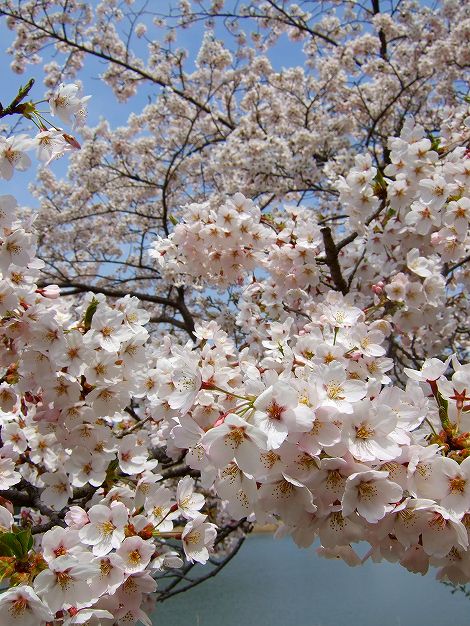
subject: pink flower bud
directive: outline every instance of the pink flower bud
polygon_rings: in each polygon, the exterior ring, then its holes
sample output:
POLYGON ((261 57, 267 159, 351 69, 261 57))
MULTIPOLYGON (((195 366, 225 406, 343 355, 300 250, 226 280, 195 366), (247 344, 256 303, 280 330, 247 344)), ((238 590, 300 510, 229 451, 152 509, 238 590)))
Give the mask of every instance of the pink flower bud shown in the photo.
POLYGON ((71 506, 69 511, 66 514, 64 519, 67 525, 71 528, 78 530, 80 529, 88 523, 89 523, 89 519, 87 514, 85 510, 78 506, 71 506))
POLYGON ((56 299, 59 297, 60 293, 60 289, 58 285, 53 284, 37 290, 36 291, 44 297, 50 299, 56 299))
POLYGON ((76 140, 76 138, 66 133, 63 133, 63 136, 66 142, 72 147, 76 149, 80 149, 81 147, 80 143, 76 140))

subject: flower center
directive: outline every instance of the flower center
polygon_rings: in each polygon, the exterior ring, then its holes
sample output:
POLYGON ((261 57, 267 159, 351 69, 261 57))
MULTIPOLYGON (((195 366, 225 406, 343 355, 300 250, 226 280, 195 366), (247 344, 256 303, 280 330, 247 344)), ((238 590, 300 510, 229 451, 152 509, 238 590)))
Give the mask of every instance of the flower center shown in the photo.
POLYGON ((463 478, 459 476, 458 476, 449 480, 449 486, 452 493, 458 493, 462 494, 465 490, 466 483, 467 481, 463 478))
POLYGON ((374 430, 370 428, 370 427, 363 423, 358 427, 356 427, 356 437, 357 439, 366 440, 371 438, 374 434, 374 430))
POLYGON ((73 580, 71 576, 69 575, 68 571, 63 571, 65 572, 56 572, 56 578, 57 582, 63 591, 69 588, 72 580, 73 580))
POLYGON ((230 432, 226 436, 226 444, 228 444, 237 449, 243 442, 245 438, 245 432, 243 427, 231 427, 230 432))
POLYGON ((100 563, 100 568, 101 576, 103 577, 108 576, 112 569, 112 567, 111 563, 109 559, 102 559, 100 563))
POLYGON ((115 527, 111 521, 108 520, 100 524, 100 529, 102 534, 105 536, 112 534, 116 527, 115 527))
POLYGON ((267 413, 271 419, 280 420, 284 411, 284 407, 283 407, 273 400, 266 410, 267 413))
POLYGON ((133 565, 136 565, 140 563, 142 559, 141 555, 138 549, 134 550, 128 554, 128 562, 133 565))
POLYGON ((185 542, 191 544, 195 544, 199 543, 201 536, 200 532, 196 531, 191 533, 185 537, 185 542))
POLYGON ((339 383, 335 382, 330 382, 326 387, 327 397, 333 400, 344 400, 345 398, 341 394, 343 393, 343 389, 341 385, 339 383))
POLYGON ((377 494, 377 490, 374 484, 369 482, 363 482, 358 485, 357 491, 361 499, 369 500, 373 498, 377 494))
POLYGON ((29 606, 28 600, 24 596, 20 596, 10 604, 9 612, 16 618, 23 615, 26 610, 28 610, 29 606))

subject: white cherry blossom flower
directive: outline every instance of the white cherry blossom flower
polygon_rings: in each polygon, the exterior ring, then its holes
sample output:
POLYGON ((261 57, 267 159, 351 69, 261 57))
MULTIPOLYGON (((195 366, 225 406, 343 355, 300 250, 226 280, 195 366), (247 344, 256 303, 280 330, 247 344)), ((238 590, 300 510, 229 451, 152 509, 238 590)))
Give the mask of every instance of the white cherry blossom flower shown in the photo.
POLYGON ((117 555, 121 557, 124 565, 124 569, 126 573, 130 574, 142 571, 146 568, 150 561, 155 550, 155 548, 153 544, 137 536, 126 537, 116 552, 117 555))
POLYGON ((448 367, 451 357, 448 357, 445 362, 435 358, 426 359, 420 371, 414 370, 410 368, 403 368, 408 377, 419 382, 436 381, 444 374, 448 367))
POLYGON ((73 607, 81 608, 87 605, 93 595, 88 581, 98 573, 98 568, 90 563, 68 556, 60 556, 49 563, 49 569, 44 570, 37 575, 34 581, 34 590, 53 612, 73 607))
POLYGON ((195 486, 194 481, 190 476, 186 476, 178 482, 176 493, 176 502, 180 513, 187 519, 193 519, 199 515, 199 511, 204 506, 205 500, 204 496, 202 494, 193 492, 195 486))
POLYGON ((209 557, 209 551, 212 547, 217 534, 216 528, 214 524, 205 522, 207 516, 203 515, 199 515, 187 523, 182 533, 183 548, 187 559, 191 562, 197 562, 202 564, 206 563, 209 557))
POLYGON ((280 381, 265 390, 255 401, 253 406, 256 410, 253 417, 254 423, 267 437, 267 445, 271 448, 278 448, 286 438, 289 432, 304 432, 310 429, 313 416, 305 405, 299 407, 296 389, 280 381))
POLYGON ((45 623, 53 620, 53 615, 50 610, 40 599, 33 589, 29 586, 22 585, 17 587, 13 587, 4 591, 0 595, 0 609, 2 624, 5 626, 44 626, 45 623))
POLYGON ((50 562, 61 556, 77 556, 86 550, 80 542, 78 531, 71 529, 66 529, 56 526, 46 532, 42 538, 42 544, 43 555, 46 561, 50 562))
POLYGON ((222 468, 234 459, 240 468, 250 474, 255 473, 258 468, 259 451, 267 449, 268 436, 263 428, 253 426, 235 414, 228 414, 222 424, 211 429, 202 437, 201 444, 206 450, 209 457, 216 466, 222 468))
POLYGON ((84 544, 92 546, 93 554, 97 556, 103 556, 109 553, 113 548, 118 550, 125 536, 124 528, 128 520, 128 512, 123 503, 115 502, 110 507, 102 505, 94 505, 88 511, 89 523, 80 529, 79 534, 81 540, 84 544))
POLYGON ((5 490, 21 481, 21 476, 15 469, 15 462, 11 458, 5 457, 0 457, 0 490, 5 490))
POLYGON ((90 99, 91 96, 79 97, 80 87, 74 83, 68 84, 61 83, 50 99, 49 103, 52 115, 58 117, 67 124, 71 124, 75 118, 76 120, 84 115, 81 111, 84 110, 86 102, 90 99))
POLYGON ((392 510, 394 506, 401 498, 403 490, 399 485, 388 480, 388 472, 370 470, 352 474, 347 478, 344 495, 342 501, 342 511, 344 516, 351 515, 355 510, 370 523, 375 523, 384 517, 386 513, 392 510))
POLYGON ((92 562, 99 567, 99 574, 93 580, 93 589, 97 596, 101 596, 106 593, 112 595, 122 584, 126 578, 124 563, 121 557, 115 553, 111 553, 97 558, 92 562))
POLYGON ((24 171, 30 167, 31 161, 26 152, 34 147, 34 141, 24 134, 8 137, 0 136, 0 177, 10 181, 12 177, 15 169, 19 171, 24 171))

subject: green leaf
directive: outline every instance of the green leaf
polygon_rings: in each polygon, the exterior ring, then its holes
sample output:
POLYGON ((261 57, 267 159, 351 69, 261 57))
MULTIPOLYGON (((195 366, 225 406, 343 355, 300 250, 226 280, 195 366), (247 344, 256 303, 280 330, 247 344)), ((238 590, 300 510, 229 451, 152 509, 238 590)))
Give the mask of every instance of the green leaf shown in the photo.
POLYGON ((20 543, 23 549, 23 556, 27 555, 33 544, 33 539, 30 528, 25 529, 20 531, 16 534, 16 538, 20 543))
POLYGON ((96 298, 93 297, 85 312, 83 322, 86 331, 90 330, 93 317, 97 309, 99 302, 96 298))
POLYGON ((13 101, 10 106, 13 108, 17 106, 26 97, 33 86, 35 81, 32 77, 27 83, 23 88, 23 86, 19 88, 18 93, 14 100, 13 101))
POLYGON ((19 540, 17 539, 15 534, 11 532, 0 534, 0 556, 14 556, 12 557, 22 558, 24 555, 23 547, 19 540))

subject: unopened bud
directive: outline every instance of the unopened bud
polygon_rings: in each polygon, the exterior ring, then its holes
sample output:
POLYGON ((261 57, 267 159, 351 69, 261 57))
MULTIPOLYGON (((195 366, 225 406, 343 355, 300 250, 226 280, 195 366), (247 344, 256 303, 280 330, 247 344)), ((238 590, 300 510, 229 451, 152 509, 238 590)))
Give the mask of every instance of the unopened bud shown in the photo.
POLYGON ((81 149, 81 146, 77 140, 72 136, 66 133, 63 133, 63 136, 66 142, 74 148, 77 149, 81 149))
POLYGON ((60 293, 60 289, 58 285, 52 284, 54 285, 49 285, 43 288, 38 289, 35 291, 44 297, 50 299, 55 299, 59 297, 60 293))

